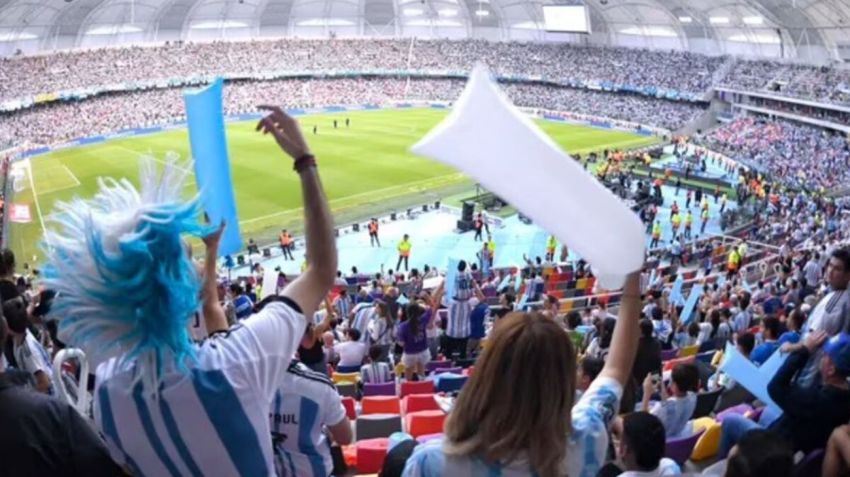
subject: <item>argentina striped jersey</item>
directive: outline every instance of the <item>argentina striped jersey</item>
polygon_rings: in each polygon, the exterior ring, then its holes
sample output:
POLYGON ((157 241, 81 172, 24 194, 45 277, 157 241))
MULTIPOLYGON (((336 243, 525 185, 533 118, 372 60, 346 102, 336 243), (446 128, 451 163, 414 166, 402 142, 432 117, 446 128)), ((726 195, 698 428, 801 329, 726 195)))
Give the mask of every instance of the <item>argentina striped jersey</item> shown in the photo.
POLYGON ((184 373, 169 367, 164 370, 157 394, 148 392, 136 376, 134 363, 121 364, 118 358, 110 359, 96 368, 95 417, 97 426, 104 435, 113 460, 128 467, 135 476, 204 476, 208 475, 273 476, 275 472, 268 417, 269 406, 282 381, 305 330, 306 322, 296 303, 283 297, 283 302, 272 302, 260 312, 232 327, 228 332, 216 334, 197 346, 197 358, 184 373))

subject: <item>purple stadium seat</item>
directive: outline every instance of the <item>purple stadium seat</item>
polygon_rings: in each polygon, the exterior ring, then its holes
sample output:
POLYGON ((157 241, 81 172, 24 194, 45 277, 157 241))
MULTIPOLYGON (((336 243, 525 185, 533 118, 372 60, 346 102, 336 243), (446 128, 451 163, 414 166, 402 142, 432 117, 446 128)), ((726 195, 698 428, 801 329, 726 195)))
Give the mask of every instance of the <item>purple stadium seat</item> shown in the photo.
POLYGON ((681 466, 687 461, 691 454, 696 443, 704 432, 704 429, 703 429, 687 437, 671 439, 666 440, 665 456, 673 460, 681 466))
POLYGON ((396 387, 394 382, 388 382, 386 383, 375 384, 371 383, 367 383, 363 385, 363 396, 376 396, 380 395, 391 396, 396 396, 396 387))

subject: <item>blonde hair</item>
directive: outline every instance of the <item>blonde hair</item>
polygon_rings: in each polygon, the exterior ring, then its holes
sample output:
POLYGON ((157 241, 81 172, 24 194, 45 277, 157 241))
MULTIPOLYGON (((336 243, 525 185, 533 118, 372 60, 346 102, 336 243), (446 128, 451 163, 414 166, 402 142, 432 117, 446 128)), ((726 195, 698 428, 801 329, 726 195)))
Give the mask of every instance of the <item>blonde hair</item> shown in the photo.
POLYGON ((567 334, 553 321, 540 313, 511 313, 501 320, 476 364, 475 371, 461 392, 445 424, 445 452, 450 455, 476 456, 490 463, 508 464, 519 457, 525 457, 534 471, 542 477, 563 476, 568 436, 572 429, 570 413, 574 401, 576 373, 576 357, 572 343, 567 334))

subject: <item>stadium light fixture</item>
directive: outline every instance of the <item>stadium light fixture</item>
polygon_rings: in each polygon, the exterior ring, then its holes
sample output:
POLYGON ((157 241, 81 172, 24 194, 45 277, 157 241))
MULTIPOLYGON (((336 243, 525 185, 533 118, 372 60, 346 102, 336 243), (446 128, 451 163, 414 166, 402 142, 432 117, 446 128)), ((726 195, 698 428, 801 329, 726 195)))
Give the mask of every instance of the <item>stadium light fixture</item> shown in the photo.
POLYGON ((247 23, 241 21, 227 20, 214 20, 212 21, 201 21, 193 23, 188 27, 191 29, 223 29, 244 28, 248 26, 247 23))
POLYGON ((122 34, 143 32, 142 28, 138 26, 125 24, 121 25, 114 24, 112 25, 102 25, 91 28, 84 33, 86 35, 91 35, 95 36, 102 35, 122 34))
POLYGON ((423 10, 419 8, 404 8, 402 13, 406 16, 418 16, 423 14, 423 10))
POLYGON ((481 9, 475 11, 475 15, 481 17, 485 17, 489 15, 489 11, 481 9))
POLYGON ((761 25, 765 22, 764 21, 763 17, 759 16, 746 16, 742 18, 744 24, 751 25, 761 25))
POLYGON ((709 18, 710 23, 715 25, 728 24, 730 23, 730 19, 728 17, 720 16, 714 16, 709 18))
POLYGON ((12 42, 29 40, 33 40, 38 38, 38 36, 32 33, 26 32, 17 33, 13 32, 0 32, 0 42, 12 42))
POLYGON ((458 13, 457 9, 451 8, 444 8, 439 10, 438 11, 438 15, 442 17, 454 17, 458 15, 458 13))
POLYGON ((688 16, 679 16, 678 19, 680 23, 692 23, 693 21, 692 17, 688 16))

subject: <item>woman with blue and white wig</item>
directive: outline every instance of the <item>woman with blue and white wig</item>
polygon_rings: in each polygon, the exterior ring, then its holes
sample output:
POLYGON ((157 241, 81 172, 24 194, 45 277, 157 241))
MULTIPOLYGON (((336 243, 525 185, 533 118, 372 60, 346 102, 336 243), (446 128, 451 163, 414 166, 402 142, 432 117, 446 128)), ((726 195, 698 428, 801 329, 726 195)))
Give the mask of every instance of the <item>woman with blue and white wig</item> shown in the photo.
POLYGON ((261 107, 271 112, 257 124, 257 130, 271 135, 293 162, 302 183, 307 253, 312 258, 307 270, 255 314, 227 330, 224 314, 216 297, 215 260, 222 229, 203 224, 197 199, 186 201, 180 198, 187 172, 170 160, 158 171, 152 159, 143 160, 139 189, 126 180, 102 179, 95 198, 61 203, 48 235, 48 286, 56 290, 55 315, 60 318, 59 335, 68 345, 84 349, 96 368, 94 420, 105 437, 113 458, 134 475, 275 475, 268 417, 269 405, 307 327, 308 322, 333 284, 337 261, 332 220, 315 163, 297 122, 277 107, 261 107), (185 237, 202 237, 207 247, 206 262, 200 274, 186 251, 185 237), (198 345, 192 342, 188 328, 198 310, 202 311, 210 337, 198 345))

